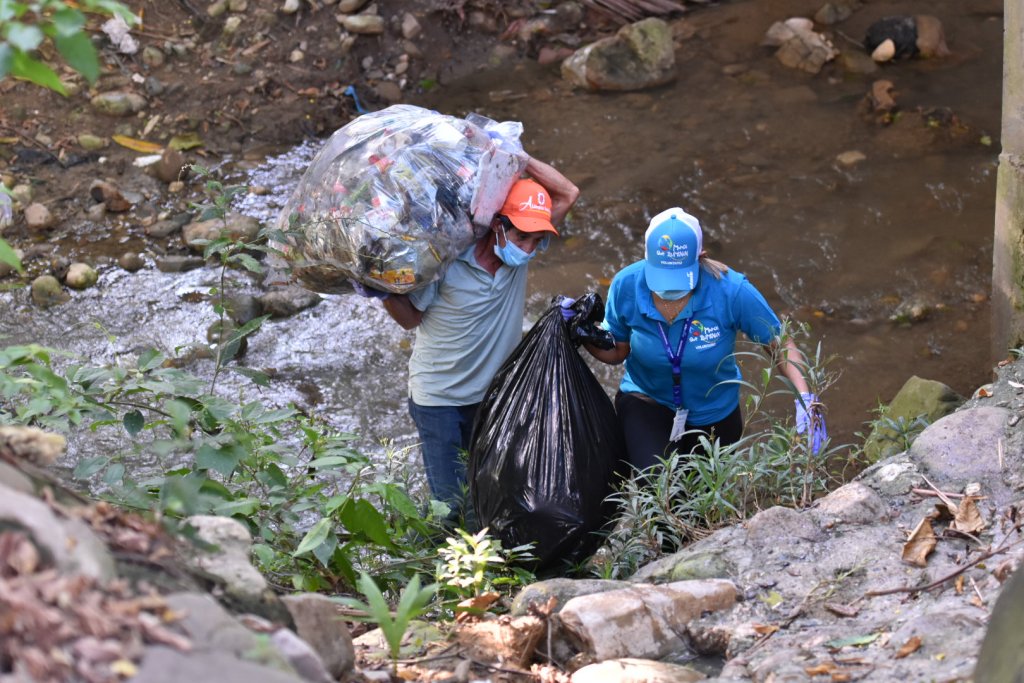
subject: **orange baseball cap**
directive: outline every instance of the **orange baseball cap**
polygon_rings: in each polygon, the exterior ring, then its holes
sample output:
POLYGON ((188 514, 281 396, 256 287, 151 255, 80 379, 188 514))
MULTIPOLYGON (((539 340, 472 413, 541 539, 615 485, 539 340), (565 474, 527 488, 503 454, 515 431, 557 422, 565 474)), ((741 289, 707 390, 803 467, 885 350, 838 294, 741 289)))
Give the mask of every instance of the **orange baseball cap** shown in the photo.
POLYGON ((507 196, 499 213, 508 217, 516 228, 525 232, 536 232, 549 231, 559 235, 551 221, 552 203, 549 193, 544 187, 535 181, 528 179, 520 179, 515 182, 507 196))

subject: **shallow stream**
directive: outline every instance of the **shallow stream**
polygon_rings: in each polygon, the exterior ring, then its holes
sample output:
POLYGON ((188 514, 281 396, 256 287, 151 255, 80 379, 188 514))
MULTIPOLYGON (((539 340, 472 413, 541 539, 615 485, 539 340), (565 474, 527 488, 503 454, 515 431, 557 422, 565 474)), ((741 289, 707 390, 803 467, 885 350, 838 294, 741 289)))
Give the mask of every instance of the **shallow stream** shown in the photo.
MULTIPOLYGON (((842 377, 825 397, 833 437, 850 442, 879 402, 887 402, 911 374, 942 381, 965 395, 990 378, 989 305, 995 176, 999 147, 1002 25, 999 2, 870 2, 839 28, 849 37, 861 37, 867 25, 881 16, 928 11, 942 18, 954 56, 946 60, 899 62, 871 75, 849 75, 831 67, 816 77, 782 67, 758 41, 772 21, 813 13, 821 3, 788 0, 770 3, 739 2, 692 12, 687 22, 676 83, 655 90, 626 94, 574 93, 558 80, 556 68, 529 63, 508 64, 447 83, 412 102, 459 116, 474 110, 495 119, 523 121, 525 149, 556 166, 581 187, 582 197, 554 245, 531 265, 529 315, 536 318, 552 295, 605 290, 614 272, 642 256, 641 239, 649 217, 676 204, 701 218, 710 255, 747 274, 778 312, 808 323, 842 377), (903 114, 889 126, 863 110, 864 96, 876 78, 892 80, 903 114), (890 321, 902 306, 931 312, 913 325, 890 321), (865 158, 847 166, 836 157, 854 150, 865 158)), ((362 434, 365 447, 381 453, 383 439, 402 447, 414 444, 413 427, 405 412, 405 368, 412 337, 390 322, 377 303, 340 295, 291 319, 269 322, 250 342, 246 364, 273 370, 274 382, 263 398, 276 404, 293 400, 342 428, 362 434)), ((72 302, 43 312, 29 304, 25 292, 0 294, 0 330, 5 343, 31 341, 75 351, 99 362, 133 355, 148 345, 169 351, 200 340, 215 316, 209 304, 194 300, 217 282, 213 269, 168 275, 151 268, 132 274, 109 267, 96 288, 75 294, 72 302)), ((272 188, 270 195, 246 197, 238 206, 243 211, 271 220, 318 145, 312 142, 277 158, 226 164, 254 184, 272 188)), ((602 378, 611 390, 618 372, 602 369, 602 378)))

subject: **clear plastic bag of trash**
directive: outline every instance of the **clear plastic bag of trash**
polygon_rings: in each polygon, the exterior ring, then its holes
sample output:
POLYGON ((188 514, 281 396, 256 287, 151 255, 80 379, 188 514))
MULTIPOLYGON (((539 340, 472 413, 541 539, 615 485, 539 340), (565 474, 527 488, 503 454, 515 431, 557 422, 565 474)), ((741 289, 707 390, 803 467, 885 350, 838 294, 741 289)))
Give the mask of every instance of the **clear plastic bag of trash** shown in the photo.
MULTIPOLYGON (((576 564, 586 559, 597 549, 616 508, 607 500, 627 457, 624 437, 611 400, 576 349, 578 321, 565 321, 557 303, 539 319, 494 377, 478 410, 471 439, 469 466, 470 495, 479 521, 508 548, 532 543, 538 571, 576 564)), ((604 307, 598 294, 582 296, 573 307, 582 319, 593 309, 603 319, 604 307)))
POLYGON ((305 287, 321 293, 350 292, 349 278, 381 291, 403 294, 439 280, 448 264, 484 233, 528 161, 519 141, 523 126, 517 122, 497 122, 474 113, 462 119, 411 105, 397 105, 363 115, 336 131, 314 158, 280 215, 276 226, 285 234, 284 252, 294 278, 305 287))

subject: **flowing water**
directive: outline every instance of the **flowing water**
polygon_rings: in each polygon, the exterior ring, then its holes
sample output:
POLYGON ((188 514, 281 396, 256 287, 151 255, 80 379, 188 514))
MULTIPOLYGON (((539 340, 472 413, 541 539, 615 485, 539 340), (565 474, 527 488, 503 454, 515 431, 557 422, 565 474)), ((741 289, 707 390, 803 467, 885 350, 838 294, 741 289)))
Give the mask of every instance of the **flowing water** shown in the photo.
MULTIPOLYGON (((535 318, 554 294, 604 293, 615 271, 641 257, 647 219, 664 208, 678 204, 701 219, 710 255, 747 274, 778 312, 808 323, 842 377, 826 395, 832 436, 849 442, 880 401, 888 401, 911 374, 939 380, 966 394, 989 379, 989 305, 995 176, 999 145, 1002 24, 998 1, 870 2, 841 28, 855 38, 879 16, 927 11, 942 17, 954 56, 948 60, 893 63, 872 76, 810 75, 782 67, 758 42, 772 21, 817 10, 817 4, 790 0, 769 3, 741 2, 694 12, 688 21, 694 33, 681 44, 678 80, 669 86, 633 94, 592 94, 569 91, 549 67, 523 63, 482 71, 450 82, 413 102, 459 116, 474 110, 498 120, 522 120, 526 150, 558 167, 581 187, 582 197, 555 244, 531 265, 529 316, 535 318), (874 78, 891 79, 905 115, 887 127, 863 112, 861 103, 874 78), (899 306, 916 303, 931 310, 928 318, 907 326, 889 320, 899 306), (846 166, 836 156, 853 150, 865 155, 861 162, 846 166), (930 125, 919 111, 936 112, 930 125)), ((364 448, 380 453, 385 439, 402 448, 416 442, 405 409, 406 364, 412 337, 390 321, 376 302, 338 295, 291 319, 269 322, 252 338, 245 364, 273 371, 274 383, 262 398, 273 403, 292 401, 363 437, 364 448)), ((149 345, 169 351, 200 340, 215 316, 208 302, 196 302, 218 279, 213 269, 168 275, 151 268, 132 275, 113 268, 102 271, 100 285, 45 313, 27 303, 26 293, 0 294, 0 333, 10 341, 33 341, 75 351, 100 362, 131 357, 149 345)), ((247 196, 237 208, 271 220, 319 144, 310 143, 279 157, 224 165, 273 190, 269 196, 247 196)), ((612 390, 619 370, 599 368, 603 381, 612 390)))

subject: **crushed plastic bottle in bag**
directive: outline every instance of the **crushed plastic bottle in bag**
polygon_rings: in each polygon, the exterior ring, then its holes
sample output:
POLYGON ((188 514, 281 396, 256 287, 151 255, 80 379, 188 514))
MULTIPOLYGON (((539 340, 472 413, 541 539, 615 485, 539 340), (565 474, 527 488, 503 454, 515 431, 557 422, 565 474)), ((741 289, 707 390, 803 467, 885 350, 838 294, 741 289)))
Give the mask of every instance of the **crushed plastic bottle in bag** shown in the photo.
POLYGON ((440 279, 447 265, 484 233, 528 160, 518 140, 523 128, 519 122, 497 122, 473 113, 464 120, 411 105, 396 105, 358 117, 334 133, 315 157, 279 216, 277 227, 284 235, 283 251, 296 280, 305 287, 321 293, 351 292, 350 279, 369 287, 401 295, 440 279))

